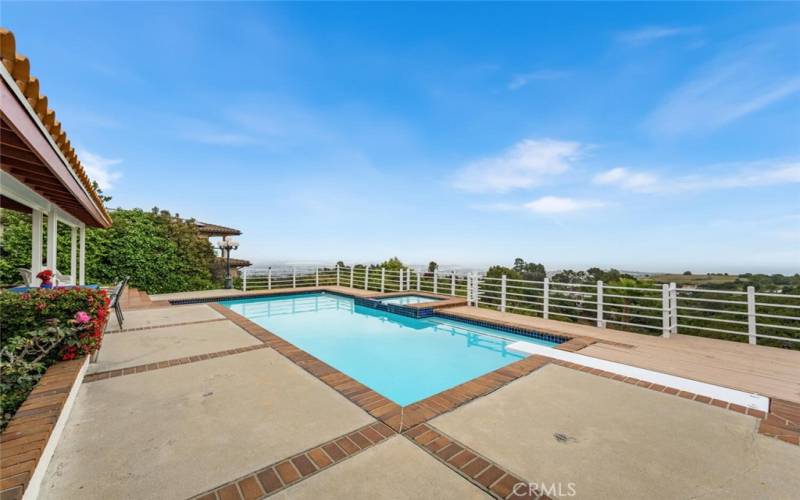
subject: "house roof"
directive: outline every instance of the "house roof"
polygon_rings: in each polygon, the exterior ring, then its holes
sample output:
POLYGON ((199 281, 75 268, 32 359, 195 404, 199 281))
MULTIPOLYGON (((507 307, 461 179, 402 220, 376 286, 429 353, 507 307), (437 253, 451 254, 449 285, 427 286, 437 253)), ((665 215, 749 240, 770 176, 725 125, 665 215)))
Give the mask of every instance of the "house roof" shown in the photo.
POLYGON ((242 235, 241 231, 237 229, 214 224, 207 223, 199 221, 195 221, 195 225, 198 227, 198 231, 204 236, 212 237, 217 236, 231 236, 242 235))
POLYGON ((3 123, 3 170, 8 169, 16 177, 22 177, 25 182, 48 198, 59 198, 53 201, 86 222, 106 227, 112 222, 102 200, 94 187, 54 111, 49 108, 47 95, 41 94, 39 80, 30 74, 30 63, 27 57, 16 52, 16 43, 13 33, 8 29, 0 28, 0 55, 3 65, 18 89, 19 94, 12 89, 4 90, 3 123), (76 181, 47 172, 47 166, 51 169, 58 167, 56 163, 66 165, 76 181), (48 142, 34 137, 37 128, 46 133, 52 141, 50 145, 55 147, 56 151, 45 151, 48 142), (22 118, 26 114, 36 123, 37 127, 21 124, 22 118), (66 199, 57 197, 64 196, 60 191, 67 188, 70 192, 66 199), (32 146, 32 137, 38 140, 38 146, 32 146), (22 125, 28 126, 26 130, 22 130, 22 125))
POLYGON ((230 261, 232 267, 237 268, 248 267, 252 265, 253 264, 249 261, 245 259, 241 259, 231 258, 230 261))

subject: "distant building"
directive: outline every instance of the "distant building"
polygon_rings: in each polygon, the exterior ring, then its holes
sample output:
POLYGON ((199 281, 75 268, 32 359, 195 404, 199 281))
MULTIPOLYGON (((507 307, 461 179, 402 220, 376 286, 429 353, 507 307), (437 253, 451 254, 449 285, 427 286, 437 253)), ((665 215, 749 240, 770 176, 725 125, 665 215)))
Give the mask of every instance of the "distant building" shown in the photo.
MULTIPOLYGON (((226 239, 235 236, 242 235, 241 231, 237 229, 199 221, 195 221, 200 237, 209 239, 216 238, 226 239)), ((218 247, 217 242, 211 241, 212 246, 217 254, 217 258, 214 266, 212 272, 216 279, 222 279, 225 274, 225 261, 218 247)), ((230 258, 231 268, 231 275, 235 278, 239 276, 240 269, 253 265, 250 261, 243 259, 230 258)))

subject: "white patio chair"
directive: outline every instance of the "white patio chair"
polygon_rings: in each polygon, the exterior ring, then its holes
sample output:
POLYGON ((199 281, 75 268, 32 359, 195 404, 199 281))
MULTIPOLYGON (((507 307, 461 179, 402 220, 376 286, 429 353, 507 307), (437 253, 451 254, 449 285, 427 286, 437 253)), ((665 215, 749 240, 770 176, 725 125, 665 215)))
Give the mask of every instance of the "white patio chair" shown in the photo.
POLYGON ((33 275, 31 269, 21 268, 17 268, 17 270, 23 279, 24 285, 29 287, 32 286, 33 280, 33 275))
POLYGON ((54 273, 55 281, 55 285, 60 286, 74 286, 74 282, 72 280, 71 276, 62 274, 56 270, 54 273))

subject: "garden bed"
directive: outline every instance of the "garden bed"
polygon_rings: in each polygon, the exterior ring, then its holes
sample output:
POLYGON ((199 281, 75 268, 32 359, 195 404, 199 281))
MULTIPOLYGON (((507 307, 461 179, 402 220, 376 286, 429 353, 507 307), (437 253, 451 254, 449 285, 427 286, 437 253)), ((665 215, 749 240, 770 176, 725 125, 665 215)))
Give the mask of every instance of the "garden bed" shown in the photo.
POLYGON ((48 368, 0 435, 3 451, 0 461, 0 498, 16 499, 21 498, 26 490, 31 498, 36 498, 40 484, 67 420, 89 361, 88 355, 76 359, 58 362, 48 368))

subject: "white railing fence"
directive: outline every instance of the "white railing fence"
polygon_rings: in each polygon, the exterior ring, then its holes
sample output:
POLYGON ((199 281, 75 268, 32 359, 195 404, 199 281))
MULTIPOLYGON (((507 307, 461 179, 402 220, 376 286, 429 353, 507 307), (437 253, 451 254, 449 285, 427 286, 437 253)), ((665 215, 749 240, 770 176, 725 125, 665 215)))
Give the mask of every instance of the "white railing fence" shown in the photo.
POLYGON ((674 282, 656 287, 637 287, 610 285, 599 281, 595 284, 554 282, 546 278, 541 281, 519 280, 482 276, 471 274, 469 305, 496 308, 501 311, 515 312, 547 318, 593 324, 598 327, 655 333, 667 338, 679 332, 696 335, 731 339, 746 338, 750 344, 767 344, 800 347, 800 295, 755 292, 752 286, 743 291, 678 288, 674 282))
POLYGON ((557 320, 590 324, 598 327, 661 335, 667 338, 678 332, 695 335, 738 340, 746 338, 749 343, 800 347, 800 295, 758 292, 752 287, 743 291, 678 288, 675 283, 651 287, 610 285, 600 281, 591 284, 554 282, 546 278, 540 281, 515 279, 452 271, 429 272, 418 269, 390 269, 373 266, 356 265, 345 267, 248 268, 242 271, 242 286, 245 291, 254 290, 335 285, 378 292, 419 291, 466 297, 468 305, 557 320))
POLYGON ((390 269, 373 266, 356 265, 354 266, 325 268, 307 267, 246 268, 241 271, 242 287, 244 291, 315 286, 330 286, 334 285, 379 292, 416 291, 423 291, 456 296, 467 296, 467 274, 453 271, 443 272, 430 272, 412 268, 390 269))

